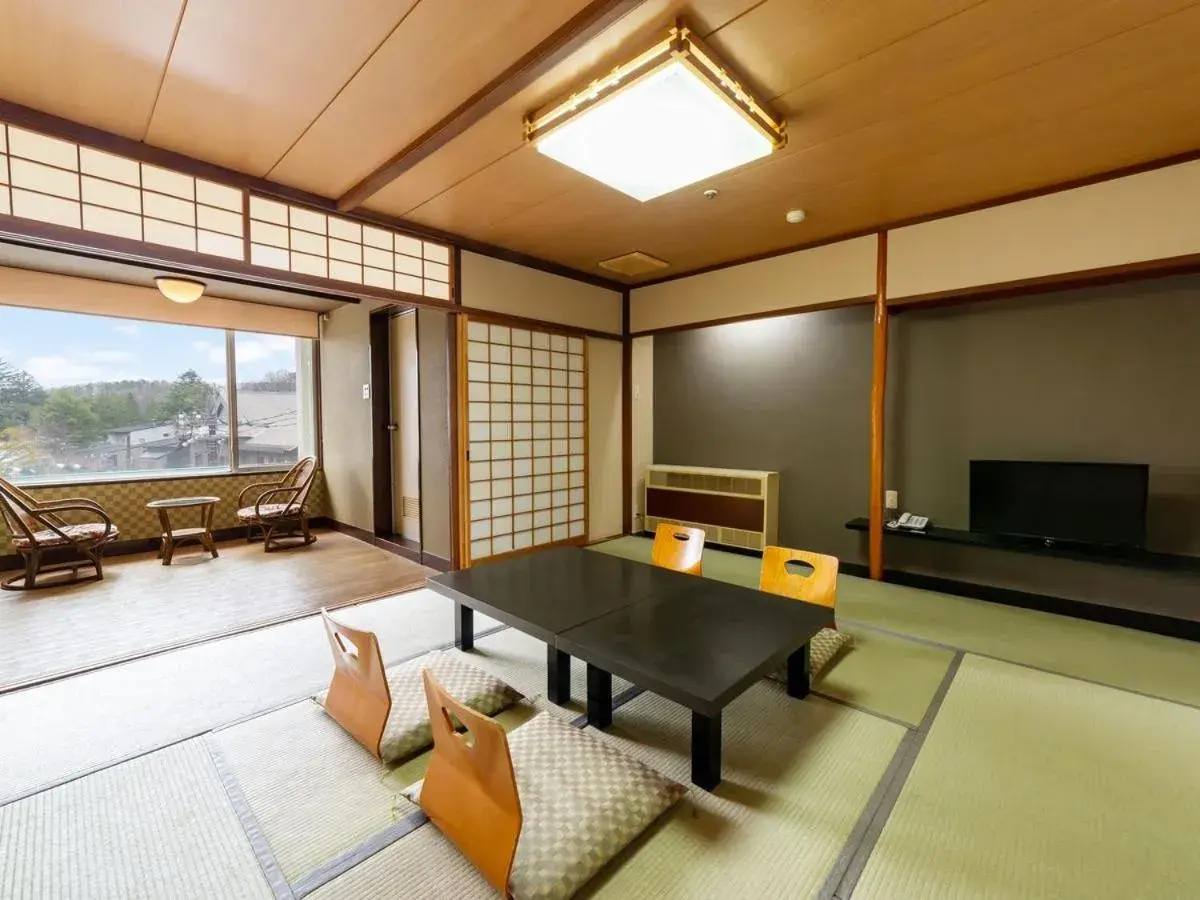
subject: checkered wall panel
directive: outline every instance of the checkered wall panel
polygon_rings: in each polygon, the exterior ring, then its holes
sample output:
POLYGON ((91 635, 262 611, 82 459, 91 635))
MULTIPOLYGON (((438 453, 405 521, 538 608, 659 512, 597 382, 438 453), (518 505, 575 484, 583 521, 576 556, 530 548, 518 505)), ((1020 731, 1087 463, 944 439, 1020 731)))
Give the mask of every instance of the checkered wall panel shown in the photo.
MULTIPOLYGON (((120 541, 156 538, 161 534, 157 511, 146 509, 145 504, 151 500, 190 496, 214 496, 222 498, 216 508, 213 525, 214 530, 239 526, 235 515, 237 497, 244 488, 257 482, 276 480, 283 473, 258 473, 158 480, 34 487, 27 488, 28 492, 40 500, 56 500, 82 497, 95 501, 103 507, 120 531, 120 541)), ((318 473, 307 505, 312 517, 328 515, 330 506, 326 483, 322 471, 318 473)), ((8 529, 0 522, 0 555, 14 553, 8 529)), ((177 521, 182 522, 186 512, 174 513, 177 521)))

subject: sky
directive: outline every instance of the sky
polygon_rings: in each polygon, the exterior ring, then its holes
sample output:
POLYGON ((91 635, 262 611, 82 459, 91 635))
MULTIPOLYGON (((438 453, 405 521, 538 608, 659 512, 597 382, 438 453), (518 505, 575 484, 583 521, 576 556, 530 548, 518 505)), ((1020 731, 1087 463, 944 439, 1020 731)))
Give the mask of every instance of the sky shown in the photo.
MULTIPOLYGON (((204 380, 225 383, 225 334, 220 330, 0 306, 0 358, 29 373, 45 388, 100 381, 176 379, 183 371, 194 369, 204 380)), ((284 336, 238 333, 237 342, 238 381, 256 380, 269 371, 294 369, 296 339, 284 336)))

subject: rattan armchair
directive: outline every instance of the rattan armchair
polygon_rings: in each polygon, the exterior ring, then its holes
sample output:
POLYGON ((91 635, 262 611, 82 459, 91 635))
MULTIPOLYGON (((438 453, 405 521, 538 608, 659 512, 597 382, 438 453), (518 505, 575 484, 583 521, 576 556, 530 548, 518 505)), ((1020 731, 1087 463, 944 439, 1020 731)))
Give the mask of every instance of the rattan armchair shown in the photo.
POLYGON ((255 540, 255 528, 260 529, 266 552, 313 544, 317 539, 310 533, 307 501, 317 471, 315 457, 306 457, 298 462, 278 481, 251 484, 242 491, 238 499, 237 518, 247 526, 247 542, 255 540))
POLYGON ((81 498, 75 498, 52 501, 40 501, 5 480, 0 479, 0 514, 11 533, 13 545, 24 559, 24 573, 0 581, 0 588, 7 590, 29 590, 103 579, 102 554, 105 546, 119 537, 119 531, 103 508, 93 501, 81 498), (78 557, 48 565, 44 564, 44 556, 47 550, 73 551, 78 557), (61 513, 86 513, 88 518, 101 521, 69 522, 61 513), (56 578, 38 583, 39 575, 70 570, 69 578, 56 578), (94 575, 80 576, 80 568, 93 567, 94 575))

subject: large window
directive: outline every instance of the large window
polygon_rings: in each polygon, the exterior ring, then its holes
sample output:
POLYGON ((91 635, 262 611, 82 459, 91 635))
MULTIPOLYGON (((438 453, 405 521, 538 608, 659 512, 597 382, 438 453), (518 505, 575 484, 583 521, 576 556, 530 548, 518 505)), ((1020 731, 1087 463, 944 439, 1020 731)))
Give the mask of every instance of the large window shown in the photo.
POLYGON ((225 472, 242 468, 289 465, 314 450, 312 340, 0 306, 0 475, 15 481, 35 482, 205 471, 225 472), (230 429, 231 414, 236 414, 236 427, 230 429))

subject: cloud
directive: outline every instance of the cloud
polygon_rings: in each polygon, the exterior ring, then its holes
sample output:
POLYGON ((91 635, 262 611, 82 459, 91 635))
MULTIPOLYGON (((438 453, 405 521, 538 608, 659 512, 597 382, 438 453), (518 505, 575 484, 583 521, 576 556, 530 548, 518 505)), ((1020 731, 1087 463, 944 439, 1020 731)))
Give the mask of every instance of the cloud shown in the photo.
POLYGON ((256 335, 252 337, 239 337, 236 344, 236 355, 239 363, 247 363, 259 361, 280 354, 294 354, 296 345, 295 339, 290 337, 274 335, 256 335))
POLYGON ((115 331, 131 336, 136 335, 140 332, 140 326, 136 324, 118 324, 113 326, 115 331))
POLYGON ((213 363, 224 364, 226 359, 226 352, 224 344, 219 345, 209 341, 203 340, 192 341, 192 348, 204 355, 207 360, 213 363))
POLYGON ((56 387, 100 381, 137 380, 143 376, 114 367, 113 363, 130 361, 132 355, 115 352, 97 351, 70 356, 35 356, 28 359, 22 367, 44 387, 56 387))

